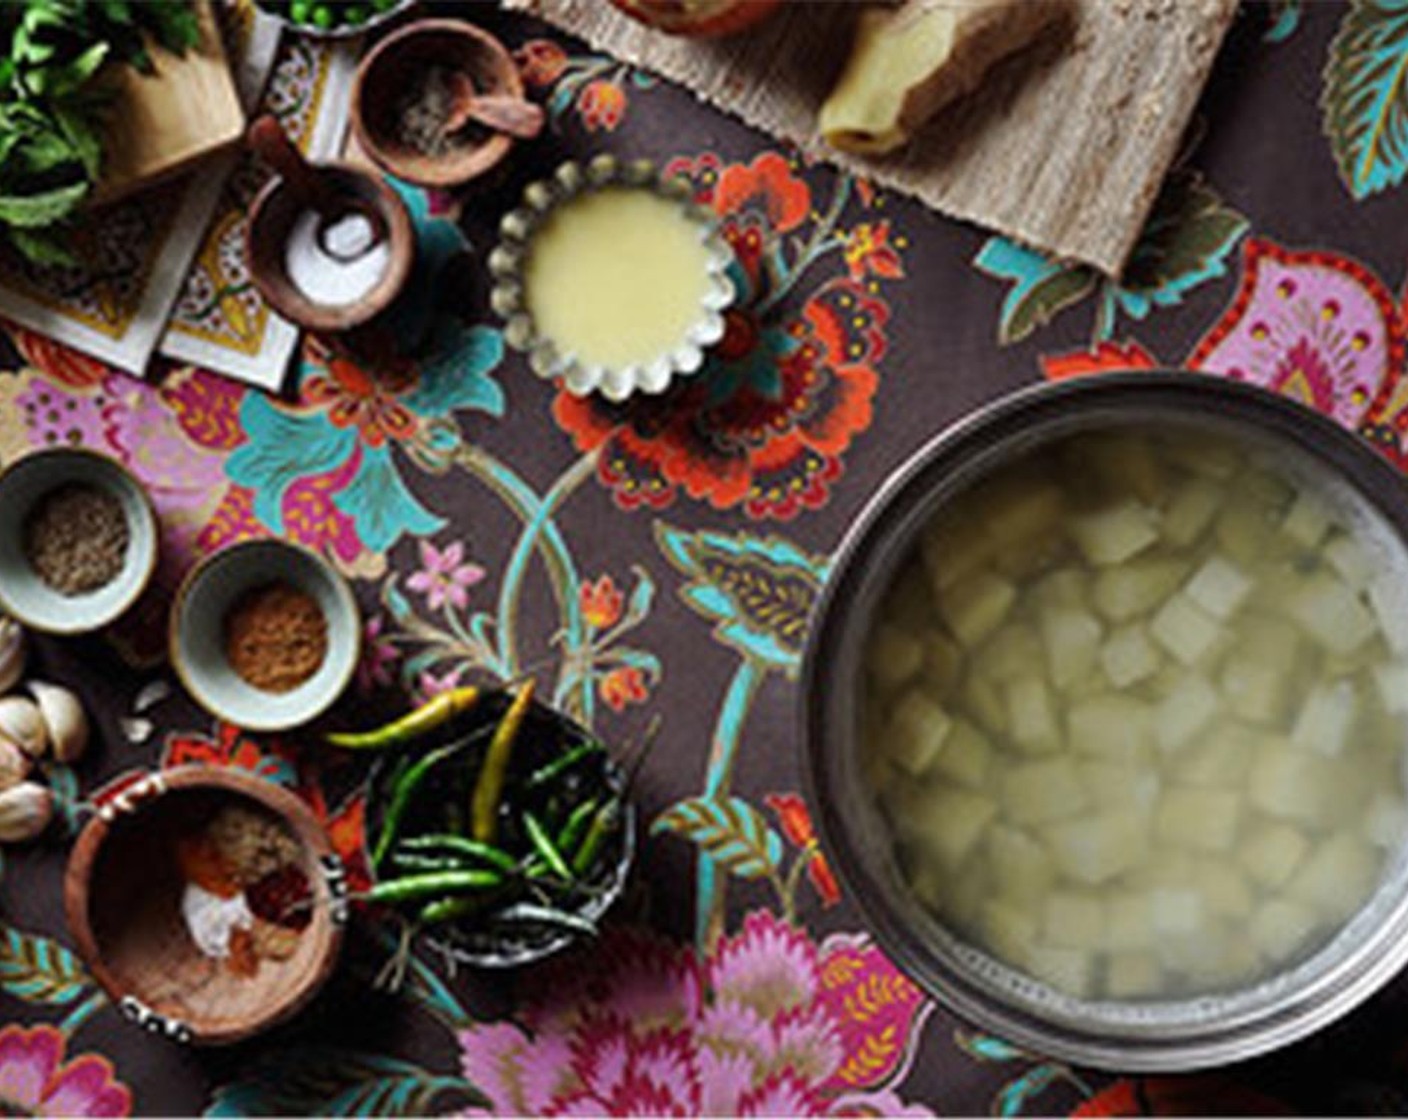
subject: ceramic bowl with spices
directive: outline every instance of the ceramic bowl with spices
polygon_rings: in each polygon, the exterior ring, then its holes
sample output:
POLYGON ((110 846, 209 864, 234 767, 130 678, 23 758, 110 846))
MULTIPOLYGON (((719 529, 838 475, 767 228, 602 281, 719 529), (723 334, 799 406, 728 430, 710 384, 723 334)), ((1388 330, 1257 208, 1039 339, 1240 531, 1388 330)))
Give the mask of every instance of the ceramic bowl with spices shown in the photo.
POLYGON ((334 703, 350 683, 359 657, 361 628, 357 605, 346 580, 321 556, 304 547, 277 539, 243 541, 206 557, 187 576, 178 591, 170 617, 170 658, 179 678, 198 704, 215 716, 251 730, 284 730, 313 720, 334 703))
POLYGON ((383 171, 422 186, 444 188, 459 186, 486 175, 507 157, 517 138, 530 138, 542 130, 543 112, 527 99, 522 76, 505 46, 491 34, 463 20, 427 19, 410 24, 385 38, 362 60, 352 89, 350 113, 351 127, 360 147, 383 171))
MULTIPOLYGON (((620 763, 601 739, 566 715, 534 699, 531 686, 508 691, 465 688, 441 695, 393 727, 418 726, 413 736, 379 733, 361 738, 362 748, 379 751, 369 784, 367 820, 368 854, 376 879, 368 900, 395 910, 436 949, 473 968, 511 968, 537 962, 596 932, 598 923, 621 895, 633 861, 635 812, 629 794, 631 762, 620 763)), ((643 741, 634 756, 641 758, 649 743, 643 741)))
POLYGON ((155 569, 159 550, 157 520, 151 503, 141 484, 116 460, 77 447, 36 452, 15 461, 0 474, 0 604, 4 611, 32 629, 55 634, 77 634, 99 629, 121 616, 142 595, 155 569))
POLYGON ((290 1017, 313 997, 335 965, 347 916, 346 878, 326 831, 303 800, 279 786, 231 767, 184 766, 143 776, 105 799, 77 837, 64 880, 66 918, 80 955, 122 1016, 148 1032, 186 1043, 219 1044, 239 1041, 290 1017))
POLYGON ((506 320, 505 340, 528 355, 531 368, 543 379, 560 379, 574 395, 598 392, 614 402, 638 392, 660 394, 677 378, 699 373, 706 349, 724 337, 724 312, 736 295, 727 272, 734 257, 711 212, 694 202, 687 182, 663 178, 649 161, 623 162, 604 154, 584 165, 568 161, 551 178, 529 185, 519 207, 502 218, 499 244, 490 255, 493 309, 506 320))

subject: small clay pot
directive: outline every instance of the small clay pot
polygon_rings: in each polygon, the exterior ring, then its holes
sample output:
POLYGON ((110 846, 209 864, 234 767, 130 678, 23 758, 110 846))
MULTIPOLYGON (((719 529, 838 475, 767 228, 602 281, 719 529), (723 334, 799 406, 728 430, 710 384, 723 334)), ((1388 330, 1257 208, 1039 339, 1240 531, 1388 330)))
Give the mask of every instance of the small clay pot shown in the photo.
POLYGON ((337 306, 320 304, 306 297, 288 276, 285 263, 286 246, 294 223, 304 208, 303 200, 279 177, 275 177, 255 196, 245 234, 246 258, 252 279, 264 299, 276 312, 301 327, 314 332, 341 332, 363 325, 389 307, 402 292, 411 272, 415 254, 415 234, 406 206, 392 188, 375 175, 345 163, 332 162, 315 165, 317 174, 331 178, 336 191, 378 213, 383 221, 391 255, 385 274, 374 288, 356 302, 337 306))
POLYGON ((426 187, 447 188, 458 186, 485 175, 506 157, 516 141, 504 133, 487 131, 481 144, 456 147, 433 157, 401 143, 397 137, 397 106, 419 75, 436 66, 467 73, 478 93, 525 98, 523 79, 510 53, 496 37, 463 20, 427 19, 410 24, 385 38, 364 58, 358 70, 351 93, 350 122, 358 144, 379 167, 400 179, 426 187))

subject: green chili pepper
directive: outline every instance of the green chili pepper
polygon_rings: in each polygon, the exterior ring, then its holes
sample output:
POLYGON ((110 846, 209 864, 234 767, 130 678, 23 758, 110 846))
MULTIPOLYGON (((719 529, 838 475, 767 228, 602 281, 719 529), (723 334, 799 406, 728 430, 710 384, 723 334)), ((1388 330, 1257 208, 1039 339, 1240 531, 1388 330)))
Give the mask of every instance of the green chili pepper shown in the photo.
POLYGON ((390 856, 395 867, 415 871, 437 871, 466 870, 470 869, 464 857, 446 856, 437 856, 405 851, 399 848, 390 856))
POLYGON ((402 842, 402 846, 417 852, 428 850, 448 850, 464 856, 473 857, 492 865, 507 873, 516 873, 519 869, 519 861, 500 848, 464 837, 450 834, 433 834, 408 838, 402 842))
POLYGON ((495 923, 505 922, 513 924, 526 923, 549 925, 592 936, 597 934, 597 926, 591 920, 575 914, 550 907, 536 905, 529 903, 518 903, 501 911, 494 916, 495 923))
POLYGON ((483 870, 446 870, 417 874, 380 882, 374 885, 365 897, 367 901, 389 903, 420 901, 431 896, 461 895, 497 886, 503 879, 497 871, 483 870))
POLYGON ((481 897, 465 897, 443 897, 426 904, 419 913, 418 918, 423 925, 433 925, 465 918, 479 911, 485 905, 485 899, 481 897))
POLYGON ((401 821, 415 793, 434 766, 482 736, 482 733, 463 738, 424 755, 393 785, 387 809, 372 857, 373 867, 378 866, 383 860, 396 836, 401 821))
POLYGON ((471 833, 474 839, 486 843, 493 843, 497 833, 497 818, 515 738, 531 706, 534 690, 534 681, 530 678, 519 690, 494 732, 471 798, 471 833))
POLYGON ((553 843, 544 827, 531 812, 525 811, 522 816, 523 823, 531 841, 548 868, 561 878, 570 881, 573 877, 571 868, 561 853, 553 843))
POLYGON ((598 805, 596 799, 590 799, 577 805, 567 819, 555 838, 554 843, 559 852, 571 852, 575 850, 598 805))
POLYGON ((585 875, 594 864, 606 839, 615 829, 620 819, 621 803, 620 798, 614 798, 607 802, 594 814, 580 845, 576 850, 571 860, 571 867, 576 875, 585 875))
POLYGON ((325 738, 329 744, 345 749, 358 750, 376 750, 403 744, 443 724, 455 716, 472 708, 482 693, 477 687, 467 686, 448 690, 430 699, 408 714, 370 731, 330 733, 325 738))
POLYGON ((557 758, 541 767, 530 775, 524 784, 525 789, 532 789, 550 782, 585 758, 605 750, 605 746, 598 741, 592 740, 574 747, 557 758))

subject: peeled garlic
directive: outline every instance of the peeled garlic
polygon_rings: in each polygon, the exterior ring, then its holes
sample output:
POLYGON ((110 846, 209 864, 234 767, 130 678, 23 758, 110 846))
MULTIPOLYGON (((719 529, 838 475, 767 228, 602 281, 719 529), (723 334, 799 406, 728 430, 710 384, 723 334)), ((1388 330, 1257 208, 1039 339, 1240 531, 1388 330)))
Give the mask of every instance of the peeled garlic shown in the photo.
POLYGON ((73 692, 63 687, 39 681, 30 681, 26 686, 38 706, 54 756, 59 762, 70 763, 80 757, 87 745, 90 733, 89 723, 81 701, 73 692))
POLYGON ((21 677, 24 669, 26 657, 26 642, 24 630, 14 619, 0 615, 0 693, 7 691, 15 685, 21 677))
POLYGON ((32 767, 32 761, 18 746, 8 740, 0 739, 0 790, 8 789, 22 781, 29 773, 32 767))
POLYGON ((42 757, 48 745, 48 732, 45 719, 37 703, 24 696, 7 696, 0 699, 0 737, 8 738, 32 757, 42 757))
POLYGON ((54 810, 53 796, 48 788, 35 782, 24 781, 0 792, 0 842, 12 843, 30 840, 42 833, 51 821, 54 810))

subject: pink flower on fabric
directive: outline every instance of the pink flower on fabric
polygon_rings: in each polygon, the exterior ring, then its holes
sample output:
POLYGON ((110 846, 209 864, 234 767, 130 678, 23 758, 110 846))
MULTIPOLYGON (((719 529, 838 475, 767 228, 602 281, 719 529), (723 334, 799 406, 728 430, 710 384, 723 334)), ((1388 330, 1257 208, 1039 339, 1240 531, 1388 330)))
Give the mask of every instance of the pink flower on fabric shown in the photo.
POLYGON ((468 602, 468 590, 485 578, 486 572, 480 565, 465 561, 462 542, 454 542, 441 551, 431 541, 421 540, 419 545, 422 568, 410 576, 406 584, 410 589, 425 595, 429 609, 437 611, 448 603, 459 610, 466 609, 468 602))
POLYGON ((28 1029, 12 1024, 0 1029, 0 1113, 59 1117, 124 1117, 131 1114, 132 1101, 130 1089, 114 1079, 112 1065, 102 1056, 86 1054, 64 1063, 66 1040, 56 1028, 47 1024, 28 1029))
POLYGON ((364 692, 371 692, 378 688, 389 686, 393 678, 391 669, 399 659, 399 653, 395 645, 383 637, 385 618, 381 615, 375 615, 365 622, 361 660, 357 672, 358 687, 364 692))
POLYGON ((427 670, 422 672, 417 679, 417 689, 421 700, 425 701, 459 686, 464 672, 462 665, 442 674, 436 674, 427 670))

